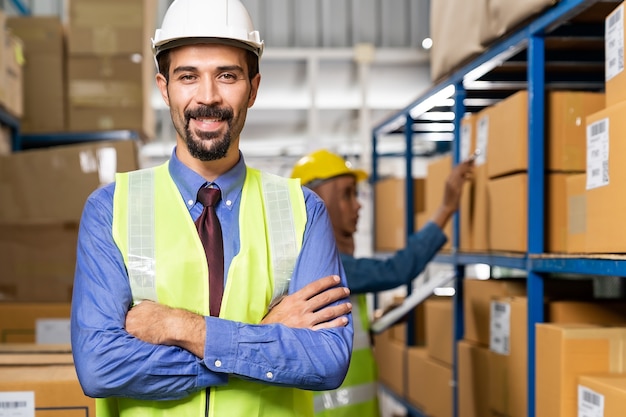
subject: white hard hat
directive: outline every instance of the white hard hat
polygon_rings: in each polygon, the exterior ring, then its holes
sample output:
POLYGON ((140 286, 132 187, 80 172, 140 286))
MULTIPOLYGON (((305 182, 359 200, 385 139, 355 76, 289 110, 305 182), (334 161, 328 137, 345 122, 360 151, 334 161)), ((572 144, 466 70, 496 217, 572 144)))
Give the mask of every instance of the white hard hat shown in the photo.
POLYGON ((238 46, 249 50, 261 57, 264 46, 258 31, 254 30, 253 24, 248 12, 240 0, 174 0, 169 7, 164 17, 161 28, 156 30, 152 43, 152 48, 155 59, 162 51, 183 45, 202 43, 217 43, 238 46))

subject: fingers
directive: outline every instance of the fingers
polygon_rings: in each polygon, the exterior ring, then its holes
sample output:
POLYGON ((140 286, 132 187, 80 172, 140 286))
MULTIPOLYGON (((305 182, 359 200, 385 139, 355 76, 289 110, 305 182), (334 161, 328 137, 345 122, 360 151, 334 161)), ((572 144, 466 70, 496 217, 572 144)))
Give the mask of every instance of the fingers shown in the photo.
POLYGON ((308 284, 300 290, 293 294, 301 298, 307 300, 324 291, 337 285, 340 281, 340 277, 336 275, 332 275, 325 277, 321 278, 308 284))
POLYGON ((336 302, 349 296, 349 289, 346 287, 336 287, 324 291, 310 298, 309 307, 314 311, 336 302))
POLYGON ((316 325, 312 327, 312 330, 330 329, 331 328, 344 327, 348 324, 348 320, 347 317, 340 317, 330 321, 324 322, 316 325))

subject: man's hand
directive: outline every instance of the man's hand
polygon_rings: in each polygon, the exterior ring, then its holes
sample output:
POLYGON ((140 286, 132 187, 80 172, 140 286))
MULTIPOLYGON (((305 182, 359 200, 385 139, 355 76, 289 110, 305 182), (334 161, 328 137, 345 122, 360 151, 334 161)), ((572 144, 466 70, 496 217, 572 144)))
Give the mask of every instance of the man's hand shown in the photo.
POLYGON ((316 280, 295 293, 285 297, 269 311, 260 324, 279 323, 292 328, 306 328, 315 330, 345 326, 349 323, 346 315, 350 312, 352 307, 351 303, 344 303, 333 306, 329 305, 350 295, 347 287, 337 287, 340 281, 339 277, 333 275, 316 280))
POLYGON ((433 217, 433 221, 443 229, 451 217, 458 209, 465 181, 471 178, 473 174, 474 160, 470 158, 456 165, 448 177, 445 184, 444 197, 443 202, 433 217))
POLYGON ((128 333, 141 340, 148 343, 174 346, 178 346, 189 351, 198 357, 203 359, 206 334, 206 327, 204 317, 185 310, 173 308, 150 301, 143 301, 130 309, 127 314, 125 328, 128 333))

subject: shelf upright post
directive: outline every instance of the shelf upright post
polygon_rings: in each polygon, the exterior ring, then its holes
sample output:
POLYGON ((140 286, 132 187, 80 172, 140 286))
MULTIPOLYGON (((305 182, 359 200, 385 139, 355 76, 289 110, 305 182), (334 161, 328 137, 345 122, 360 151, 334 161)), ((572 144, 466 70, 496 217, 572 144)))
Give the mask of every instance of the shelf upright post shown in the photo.
MULTIPOLYGON (((414 200, 413 177, 413 128, 414 120, 408 111, 406 115, 404 131, 405 135, 405 167, 406 171, 405 178, 405 221, 406 229, 405 231, 407 240, 414 230, 414 200)), ((407 321, 407 346, 415 345, 414 322, 413 315, 409 314, 407 321)), ((407 284, 407 296, 412 293, 412 283, 407 284)))
MULTIPOLYGON (((455 270, 455 278, 454 282, 455 292, 453 299, 453 350, 453 379, 454 383, 453 390, 453 417, 458 417, 458 371, 457 342, 464 337, 463 296, 463 281, 465 274, 465 266, 456 262, 456 253, 458 252, 460 244, 460 225, 459 216, 458 212, 453 215, 453 238, 452 245, 455 262, 454 266, 455 270)), ((466 97, 466 93, 462 81, 456 83, 455 87, 453 111, 454 115, 454 140, 452 144, 453 165, 459 164, 460 159, 460 149, 461 123, 465 110, 464 101, 466 97)))
MULTIPOLYGON (((544 252, 544 213, 545 164, 544 160, 545 90, 545 40, 542 33, 531 33, 528 42, 528 107, 528 159, 528 254, 539 254, 544 252)), ((528 346, 527 350, 528 358, 528 417, 535 417, 535 364, 536 360, 535 341, 535 324, 543 321, 543 278, 541 274, 534 271, 528 266, 527 288, 528 310, 527 324, 528 328, 528 346)))

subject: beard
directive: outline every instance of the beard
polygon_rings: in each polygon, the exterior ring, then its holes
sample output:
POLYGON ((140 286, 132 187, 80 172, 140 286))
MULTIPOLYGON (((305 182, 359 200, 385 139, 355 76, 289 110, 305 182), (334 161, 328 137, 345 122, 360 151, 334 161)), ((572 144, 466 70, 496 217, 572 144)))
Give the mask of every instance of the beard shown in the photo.
POLYGON ((222 159, 226 156, 232 140, 232 131, 233 113, 232 109, 207 106, 201 106, 197 108, 184 111, 185 125, 185 133, 184 138, 188 149, 191 156, 202 161, 210 161, 222 159), (222 137, 217 132, 193 132, 190 130, 189 123, 192 118, 207 118, 227 121, 228 128, 222 137))

